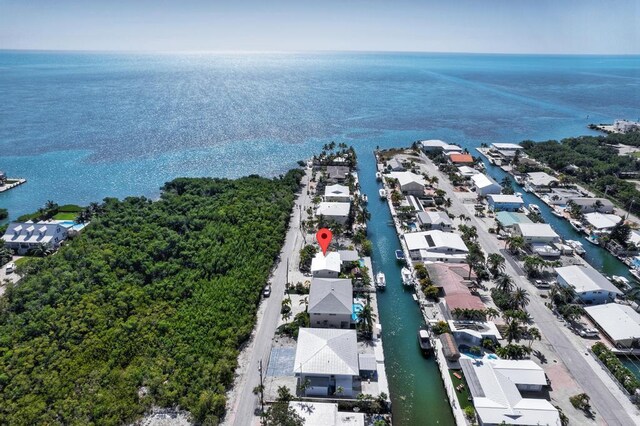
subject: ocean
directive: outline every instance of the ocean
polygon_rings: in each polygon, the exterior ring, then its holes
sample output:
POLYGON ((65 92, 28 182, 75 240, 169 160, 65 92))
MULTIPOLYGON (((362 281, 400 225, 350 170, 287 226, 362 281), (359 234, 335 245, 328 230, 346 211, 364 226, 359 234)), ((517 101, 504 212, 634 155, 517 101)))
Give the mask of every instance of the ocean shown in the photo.
POLYGON ((317 151, 328 141, 346 142, 363 151, 406 144, 418 139, 439 138, 471 148, 483 142, 537 140, 591 133, 586 124, 640 116, 640 57, 360 53, 205 54, 133 54, 0 51, 0 168, 10 176, 26 178, 29 183, 0 195, 0 206, 9 209, 11 218, 35 210, 47 201, 84 204, 109 197, 143 194, 154 197, 163 183, 177 176, 239 176, 254 173, 276 176, 317 151))
MULTIPOLYGON (((421 356, 415 335, 423 320, 411 294, 402 287, 393 251, 399 247, 386 204, 378 199, 373 149, 408 145, 415 140, 439 138, 472 149, 482 143, 545 140, 592 133, 586 125, 640 116, 640 57, 353 53, 257 54, 131 54, 18 52, 0 51, 0 168, 10 176, 26 178, 28 183, 0 195, 0 207, 9 209, 11 219, 35 210, 47 201, 83 204, 109 197, 135 195, 158 196, 161 184, 178 176, 236 177, 249 174, 279 175, 320 150, 328 141, 345 142, 356 147, 359 159, 362 189, 369 195, 372 217, 368 233, 374 244, 373 270, 386 272, 388 289, 378 297, 395 424, 454 424, 436 363, 421 356)), ((624 267, 618 261, 594 252, 592 259, 611 274, 624 267)))

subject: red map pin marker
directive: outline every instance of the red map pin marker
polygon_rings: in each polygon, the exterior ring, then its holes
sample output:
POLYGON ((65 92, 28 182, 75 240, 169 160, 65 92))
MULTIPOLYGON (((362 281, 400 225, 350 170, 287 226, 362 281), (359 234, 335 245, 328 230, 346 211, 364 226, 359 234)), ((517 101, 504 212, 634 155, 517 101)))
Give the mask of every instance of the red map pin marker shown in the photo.
POLYGON ((322 250, 324 256, 325 255, 326 257, 326 252, 330 243, 332 239, 332 233, 329 229, 325 228, 321 228, 318 232, 317 231, 316 238, 322 250))

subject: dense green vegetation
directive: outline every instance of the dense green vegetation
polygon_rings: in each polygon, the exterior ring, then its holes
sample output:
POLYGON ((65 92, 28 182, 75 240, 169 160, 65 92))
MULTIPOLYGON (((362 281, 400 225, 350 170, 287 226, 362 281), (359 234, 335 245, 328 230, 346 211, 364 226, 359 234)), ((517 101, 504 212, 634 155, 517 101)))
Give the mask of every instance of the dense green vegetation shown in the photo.
POLYGON ((8 210, 3 208, 0 208, 0 220, 4 220, 4 219, 8 218, 8 210))
POLYGON ((640 146, 640 133, 630 133, 625 135, 617 134, 612 134, 605 136, 587 136, 564 139, 560 142, 553 140, 538 143, 527 141, 521 143, 528 155, 544 163, 551 168, 577 180, 602 194, 606 193, 613 201, 624 207, 629 207, 629 203, 633 198, 637 201, 632 207, 633 212, 640 212, 640 193, 632 182, 623 179, 628 178, 638 178, 640 174, 640 164, 635 157, 627 155, 618 155, 618 150, 611 145, 621 144, 635 146, 640 146))
POLYGON ((180 178, 164 185, 161 199, 155 203, 145 198, 106 199, 92 219, 92 225, 54 256, 33 260, 21 266, 27 274, 19 286, 9 288, 0 305, 0 424, 122 424, 139 418, 150 405, 175 406, 189 410, 197 423, 215 424, 224 413, 225 391, 232 382, 239 348, 253 328, 261 291, 282 244, 302 171, 296 170, 274 180, 251 176, 237 180, 180 178))
POLYGON ((598 342, 593 345, 591 349, 598 358, 609 370, 623 387, 631 394, 635 394, 636 390, 640 388, 640 382, 628 368, 624 366, 617 356, 602 343, 598 342))
POLYGON ((17 221, 22 222, 31 220, 38 221, 51 219, 62 220, 75 220, 83 208, 79 206, 71 204, 60 206, 53 201, 49 200, 45 205, 33 213, 23 215, 17 218, 17 221))

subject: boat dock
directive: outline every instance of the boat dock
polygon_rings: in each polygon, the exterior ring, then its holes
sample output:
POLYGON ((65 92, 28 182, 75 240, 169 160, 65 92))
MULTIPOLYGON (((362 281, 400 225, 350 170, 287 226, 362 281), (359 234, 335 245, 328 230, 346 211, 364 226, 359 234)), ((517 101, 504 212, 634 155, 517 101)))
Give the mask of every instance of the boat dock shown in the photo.
POLYGON ((27 180, 23 178, 17 178, 13 179, 11 178, 7 178, 4 182, 4 183, 0 185, 0 193, 7 191, 14 188, 27 182, 27 180))

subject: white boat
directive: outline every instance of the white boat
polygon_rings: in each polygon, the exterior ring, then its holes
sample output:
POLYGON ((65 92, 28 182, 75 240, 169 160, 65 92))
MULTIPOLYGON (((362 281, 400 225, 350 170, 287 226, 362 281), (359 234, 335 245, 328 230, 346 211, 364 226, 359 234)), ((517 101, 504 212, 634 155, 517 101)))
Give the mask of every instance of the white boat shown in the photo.
POLYGON ((376 281, 375 279, 376 286, 377 288, 382 289, 386 288, 386 278, 384 273, 383 272, 379 272, 376 276, 376 281))
POLYGON ((631 270, 630 268, 630 273, 638 280, 640 281, 640 270, 636 269, 637 268, 632 268, 631 270))
POLYGON ((378 181, 382 181, 382 173, 380 172, 376 172, 375 177, 376 175, 376 180, 378 181))
POLYGON ((585 253, 585 251, 582 244, 578 241, 574 240, 565 240, 566 244, 573 248, 574 252, 582 257, 585 253))
POLYGON ((368 198, 366 194, 362 194, 361 198, 363 203, 363 204, 367 204, 368 202, 368 198))
POLYGON ((404 267, 401 270, 402 281, 404 285, 408 286, 412 286, 413 284, 413 277, 411 272, 408 268, 404 267))
POLYGON ((584 232, 584 228, 580 222, 575 220, 570 220, 570 225, 578 232, 584 232))
POLYGON ((558 217, 564 217, 563 212, 565 211, 563 210, 558 210, 554 208, 551 211, 552 214, 558 217))
POLYGON ((418 339, 419 345, 421 349, 425 355, 429 355, 434 352, 433 351, 433 345, 432 347, 429 331, 428 331, 424 329, 420 329, 418 333, 418 339))
POLYGON ((380 190, 379 188, 379 194, 382 199, 386 198, 386 190, 381 188, 380 190))
POLYGON ((599 245, 598 237, 593 234, 589 234, 585 239, 589 242, 595 245, 599 245))
POLYGON ((622 290, 626 292, 630 290, 631 289, 631 285, 628 279, 622 276, 613 275, 611 278, 611 281, 622 290))
POLYGON ((541 212, 539 206, 535 204, 529 204, 528 207, 529 210, 534 213, 540 214, 541 212))

